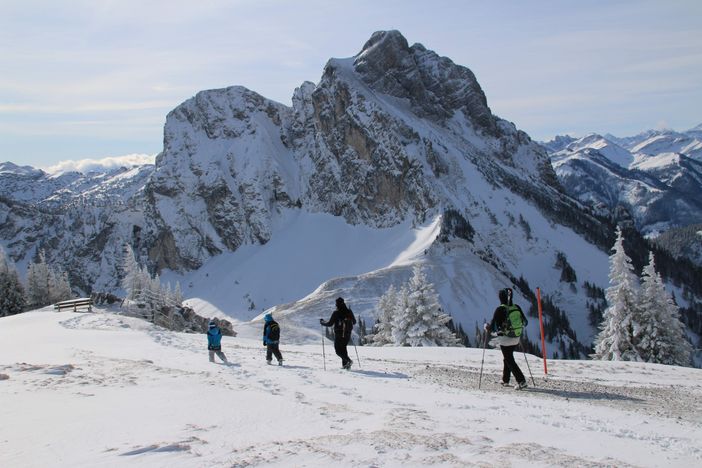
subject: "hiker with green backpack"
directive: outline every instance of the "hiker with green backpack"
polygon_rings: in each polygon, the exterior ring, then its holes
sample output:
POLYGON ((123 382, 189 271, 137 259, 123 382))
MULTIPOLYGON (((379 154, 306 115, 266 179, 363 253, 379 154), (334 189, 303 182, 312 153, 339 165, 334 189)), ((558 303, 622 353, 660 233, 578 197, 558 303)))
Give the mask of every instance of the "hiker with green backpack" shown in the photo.
POLYGON ((526 379, 516 362, 513 354, 520 340, 521 335, 528 322, 520 307, 512 302, 512 289, 506 288, 499 291, 498 296, 501 304, 496 308, 491 323, 485 325, 485 330, 491 332, 494 337, 489 344, 494 347, 499 346, 503 354, 504 362, 501 386, 510 386, 510 376, 513 374, 517 382, 515 389, 520 390, 527 387, 526 379))

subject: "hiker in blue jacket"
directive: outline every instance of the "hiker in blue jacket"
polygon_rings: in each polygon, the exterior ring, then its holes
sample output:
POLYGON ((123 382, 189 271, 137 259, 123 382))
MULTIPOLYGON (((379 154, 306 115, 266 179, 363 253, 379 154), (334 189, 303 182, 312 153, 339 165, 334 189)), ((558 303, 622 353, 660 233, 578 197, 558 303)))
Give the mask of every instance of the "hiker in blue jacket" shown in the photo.
POLYGON ((229 363, 225 355, 221 350, 221 342, 222 334, 220 329, 214 320, 210 320, 208 327, 207 336, 208 340, 209 360, 211 362, 215 362, 214 358, 215 354, 225 363, 229 363))
POLYGON ((267 313, 264 317, 263 340, 263 345, 267 347, 266 358, 267 364, 271 364, 273 354, 275 356, 280 367, 283 363, 282 355, 279 349, 280 331, 279 325, 273 318, 271 313, 267 313))

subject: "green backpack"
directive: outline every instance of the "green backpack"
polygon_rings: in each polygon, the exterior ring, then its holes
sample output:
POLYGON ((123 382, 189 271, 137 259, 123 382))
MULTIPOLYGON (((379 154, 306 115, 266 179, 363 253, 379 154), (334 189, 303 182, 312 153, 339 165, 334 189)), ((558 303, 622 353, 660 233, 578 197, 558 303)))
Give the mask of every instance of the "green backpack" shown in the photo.
POLYGON ((506 336, 513 337, 520 337, 524 328, 528 323, 528 322, 520 307, 516 305, 505 305, 501 305, 507 309, 507 317, 502 327, 506 336))

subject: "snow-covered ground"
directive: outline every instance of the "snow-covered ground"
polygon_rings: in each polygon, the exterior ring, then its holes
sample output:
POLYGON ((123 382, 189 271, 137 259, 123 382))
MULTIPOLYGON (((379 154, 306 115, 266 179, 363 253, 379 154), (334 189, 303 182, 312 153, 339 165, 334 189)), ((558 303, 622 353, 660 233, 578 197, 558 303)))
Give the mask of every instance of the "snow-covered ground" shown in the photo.
MULTIPOLYGON (((462 348, 357 348, 360 361, 351 372, 341 370, 330 342, 326 343, 326 371, 323 367, 322 345, 295 345, 286 341, 286 329, 283 325, 284 367, 266 365, 257 325, 239 323, 237 337, 224 337, 223 348, 232 365, 208 363, 204 335, 176 333, 154 327, 146 322, 98 309, 93 313, 57 313, 47 309, 0 319, 0 467, 91 466, 485 466, 702 466, 702 370, 645 364, 580 361, 551 361, 546 379, 540 359, 527 357, 536 385, 522 392, 498 386, 501 356, 498 350, 485 351, 481 390, 477 390, 483 350, 462 348)), ((529 374, 523 353, 517 359, 525 374, 529 374)))

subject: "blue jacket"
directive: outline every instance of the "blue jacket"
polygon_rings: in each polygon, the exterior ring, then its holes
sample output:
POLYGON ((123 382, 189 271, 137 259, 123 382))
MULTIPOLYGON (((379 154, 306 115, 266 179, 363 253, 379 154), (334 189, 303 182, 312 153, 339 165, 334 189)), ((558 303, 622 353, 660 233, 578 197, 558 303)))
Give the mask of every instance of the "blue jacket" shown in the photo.
POLYGON ((216 325, 210 327, 207 333, 208 343, 208 350, 221 350, 221 340, 222 336, 221 331, 216 325))
POLYGON ((265 322, 263 332, 263 345, 271 345, 278 344, 279 342, 280 331, 278 323, 273 319, 271 314, 266 314, 264 318, 265 322))

